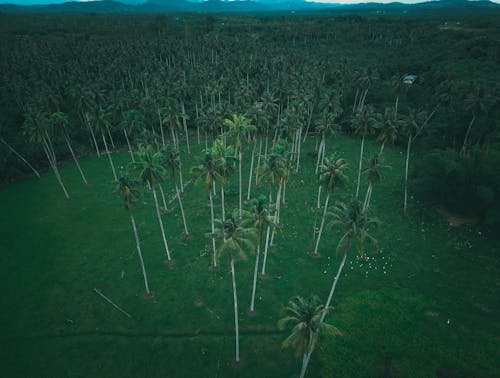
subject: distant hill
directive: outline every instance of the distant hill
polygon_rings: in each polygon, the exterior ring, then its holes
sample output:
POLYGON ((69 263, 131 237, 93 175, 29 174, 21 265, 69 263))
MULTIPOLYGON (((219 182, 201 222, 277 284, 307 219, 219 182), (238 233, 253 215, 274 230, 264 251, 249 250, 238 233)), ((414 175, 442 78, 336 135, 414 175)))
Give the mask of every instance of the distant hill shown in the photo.
MULTIPOLYGON (((77 1, 39 5, 26 5, 0 4, 0 12, 9 13, 139 13, 157 13, 164 12, 177 13, 182 12, 205 13, 244 13, 287 12, 317 13, 321 12, 336 13, 373 13, 378 14, 393 13, 420 13, 432 12, 436 13, 451 12, 467 12, 482 13, 495 11, 500 13, 500 5, 487 0, 472 1, 464 0, 442 0, 413 4, 394 3, 384 4, 374 2, 358 4, 331 4, 308 2, 304 0, 277 0, 231 1, 212 0, 202 1, 174 0, 149 0, 145 2, 138 0, 122 0, 122 2, 111 0, 81 2, 77 1)), ((53 0, 57 2, 61 0, 53 0)))

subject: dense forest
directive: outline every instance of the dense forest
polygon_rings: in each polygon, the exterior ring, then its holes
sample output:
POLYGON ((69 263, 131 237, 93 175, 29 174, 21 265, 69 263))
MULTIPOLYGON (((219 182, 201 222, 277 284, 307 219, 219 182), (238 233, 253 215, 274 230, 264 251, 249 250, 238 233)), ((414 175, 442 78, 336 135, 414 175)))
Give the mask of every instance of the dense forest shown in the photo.
POLYGON ((263 134, 284 133, 289 136, 299 123, 306 123, 306 133, 317 133, 323 117, 328 117, 340 125, 342 133, 378 138, 386 127, 394 127, 394 133, 388 142, 410 147, 417 158, 415 167, 410 160, 411 193, 441 204, 457 212, 480 217, 489 228, 499 226, 498 209, 500 205, 498 128, 499 108, 499 26, 494 17, 413 18, 345 16, 331 17, 243 17, 140 15, 107 16, 93 15, 57 16, 1 15, 1 142, 0 169, 2 181, 12 180, 31 171, 10 149, 14 149, 39 169, 48 165, 40 145, 28 143, 37 138, 22 127, 28 123, 52 123, 48 129, 58 161, 71 158, 65 140, 69 139, 77 155, 99 152, 104 137, 115 148, 126 146, 123 130, 128 130, 129 143, 162 139, 174 117, 189 119, 187 127, 212 138, 222 119, 234 113, 248 114, 263 134), (363 105, 370 124, 360 135, 353 122, 363 105), (65 116, 64 133, 51 117, 56 113, 65 116), (417 75, 415 82, 406 84, 402 78, 408 74, 417 75))

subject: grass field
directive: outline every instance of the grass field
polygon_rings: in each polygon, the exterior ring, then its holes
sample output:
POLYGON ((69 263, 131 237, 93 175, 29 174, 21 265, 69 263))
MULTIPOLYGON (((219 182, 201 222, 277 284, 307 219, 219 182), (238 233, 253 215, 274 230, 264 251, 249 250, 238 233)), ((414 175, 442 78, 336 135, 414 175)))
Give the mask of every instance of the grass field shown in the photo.
MULTIPOLYGON (((88 157, 80 162, 90 184, 84 186, 75 167, 68 162, 60 170, 72 198, 66 201, 52 173, 45 173, 40 180, 30 177, 0 189, 0 277, 2 289, 0 300, 0 361, 3 377, 291 377, 299 375, 300 361, 291 350, 282 350, 280 344, 286 335, 276 329, 281 309, 292 296, 316 294, 325 301, 340 258, 334 252, 341 233, 336 229, 324 234, 320 246, 321 259, 311 259, 317 187, 314 177, 314 141, 311 137, 303 148, 300 174, 292 176, 281 217, 284 226, 268 259, 269 279, 257 282, 257 316, 248 316, 254 257, 236 263, 240 316, 242 365, 234 367, 234 339, 231 280, 228 261, 223 259, 220 271, 210 272, 210 215, 205 187, 189 184, 183 199, 191 238, 185 239, 177 201, 163 217, 175 266, 166 264, 151 193, 145 192, 135 213, 153 298, 146 298, 130 221, 116 192, 107 158, 88 157), (96 287, 132 315, 130 319, 95 294, 96 287)), ((343 335, 324 342, 311 361, 309 376, 382 377, 479 377, 498 376, 500 356, 499 301, 500 270, 498 241, 474 228, 452 228, 435 210, 411 199, 409 217, 402 214, 403 153, 389 146, 384 150, 385 163, 391 166, 372 195, 372 213, 383 222, 373 234, 379 241, 380 251, 369 250, 370 261, 360 262, 351 254, 333 300, 335 311, 326 319, 343 331, 343 335)), ((327 143, 327 154, 336 150, 350 163, 349 184, 334 193, 333 200, 347 200, 354 191, 360 140, 339 136, 327 143)), ((202 147, 193 143, 192 156, 182 153, 184 175, 187 182, 189 168, 195 163, 202 147)), ((227 192, 227 209, 237 207, 237 171, 227 192)), ((112 155, 118 167, 126 165, 130 156, 124 152, 112 155)), ((244 168, 244 188, 248 176, 249 154, 247 150, 244 168)), ((168 198, 174 194, 173 185, 166 183, 168 198)), ((220 218, 220 198, 216 198, 216 212, 220 218)), ((375 151, 378 146, 369 142, 367 151, 375 151)), ((255 190, 267 194, 267 185, 255 190)))

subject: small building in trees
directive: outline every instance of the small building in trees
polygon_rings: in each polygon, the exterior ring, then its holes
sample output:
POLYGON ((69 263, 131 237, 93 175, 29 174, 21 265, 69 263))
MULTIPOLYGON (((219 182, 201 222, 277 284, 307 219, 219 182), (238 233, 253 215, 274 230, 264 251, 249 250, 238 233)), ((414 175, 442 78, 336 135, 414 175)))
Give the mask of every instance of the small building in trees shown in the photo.
POLYGON ((403 83, 406 84, 413 84, 414 82, 417 78, 417 76, 412 74, 408 74, 410 75, 404 75, 403 78, 403 83))

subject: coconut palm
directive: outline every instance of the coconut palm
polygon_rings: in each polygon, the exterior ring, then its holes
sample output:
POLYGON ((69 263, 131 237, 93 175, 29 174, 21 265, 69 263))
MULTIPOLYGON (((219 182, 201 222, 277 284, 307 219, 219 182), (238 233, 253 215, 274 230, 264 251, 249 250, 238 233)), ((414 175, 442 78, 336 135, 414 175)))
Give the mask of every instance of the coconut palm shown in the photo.
POLYGON ((319 335, 329 335, 331 336, 340 334, 340 331, 332 325, 320 321, 322 315, 330 311, 331 308, 323 306, 317 296, 313 296, 305 299, 299 295, 290 300, 284 311, 286 316, 278 321, 278 327, 280 330, 291 329, 291 333, 283 342, 281 347, 294 347, 297 356, 302 355, 302 365, 300 375, 301 378, 305 376, 310 354, 312 353, 319 343, 319 335))
POLYGON ((53 130, 62 135, 65 141, 79 171, 83 181, 86 185, 88 184, 85 176, 80 166, 71 144, 69 136, 69 121, 68 117, 65 113, 61 112, 56 112, 51 114, 50 119, 51 125, 52 123, 53 130))
POLYGON ((216 166, 219 171, 219 175, 217 180, 212 183, 214 194, 215 196, 215 185, 220 183, 221 191, 221 198, 222 220, 225 220, 225 186, 229 179, 229 171, 231 167, 231 162, 235 162, 236 159, 233 156, 233 152, 234 150, 232 146, 224 146, 223 142, 219 137, 213 142, 212 150, 217 160, 216 166))
POLYGON ((333 191, 338 185, 342 185, 347 179, 344 173, 347 167, 347 162, 343 159, 338 157, 333 153, 329 158, 325 158, 324 164, 320 168, 320 174, 319 178, 320 186, 327 192, 324 205, 322 218, 318 235, 313 253, 314 256, 319 256, 318 249, 324 226, 330 198, 333 191))
POLYGON ((209 202, 211 214, 212 248, 213 246, 213 269, 218 269, 217 260, 217 254, 215 242, 215 225, 213 199, 213 191, 212 189, 215 182, 223 180, 220 170, 219 164, 220 164, 214 151, 209 149, 204 151, 204 154, 199 165, 192 168, 191 172, 195 177, 196 182, 203 181, 208 192, 209 196, 209 202))
POLYGON ((121 124, 127 144, 131 158, 134 163, 134 156, 131 145, 130 141, 130 137, 134 134, 144 129, 145 125, 145 120, 143 115, 141 111, 134 109, 130 109, 123 113, 123 120, 121 124))
POLYGON ((49 122, 46 114, 36 107, 29 107, 26 113, 24 114, 23 133, 27 138, 30 143, 41 145, 43 150, 54 173, 67 199, 69 199, 69 195, 66 189, 59 172, 55 153, 50 135, 50 128, 51 124, 49 122))
POLYGON ((177 169, 180 169, 180 158, 179 153, 175 147, 170 147, 164 149, 165 163, 171 178, 175 185, 176 192, 176 196, 179 202, 181 214, 183 221, 185 233, 186 236, 189 236, 186 219, 184 211, 181 197, 178 185, 177 184, 175 174, 177 169))
POLYGON ((397 141, 398 135, 399 123, 394 112, 391 108, 386 108, 383 114, 378 121, 378 133, 377 140, 381 142, 381 146, 379 154, 382 154, 386 143, 393 144, 397 141))
POLYGON ((136 182, 132 181, 125 177, 120 177, 118 183, 118 194, 122 197, 124 209, 129 213, 131 220, 135 238, 136 242, 137 250, 141 265, 144 281, 146 293, 147 296, 153 296, 149 288, 147 276, 143 258, 141 251, 140 242, 137 231, 136 224, 133 214, 133 210, 135 209, 135 204, 140 195, 140 191, 135 188, 136 182))
POLYGON ((254 249, 252 241, 256 236, 256 230, 254 227, 252 219, 243 213, 241 219, 238 212, 234 211, 227 217, 225 221, 220 220, 216 220, 218 226, 215 230, 214 234, 222 243, 218 253, 223 254, 227 253, 229 255, 232 280, 234 307, 235 333, 236 340, 235 347, 235 359, 237 363, 240 361, 239 340, 239 334, 238 311, 237 299, 236 280, 234 264, 236 255, 240 258, 246 259, 245 249, 252 250, 254 249))
POLYGON ((228 127, 229 130, 228 135, 234 139, 234 143, 233 143, 235 150, 238 154, 239 163, 239 208, 240 218, 242 215, 242 161, 243 157, 242 148, 242 140, 246 137, 252 132, 256 130, 255 126, 250 124, 250 120, 243 115, 238 115, 234 114, 231 119, 224 119, 224 126, 228 127))
POLYGON ((364 147, 365 138, 374 132, 374 125, 376 121, 374 114, 373 108, 370 106, 366 106, 357 111, 351 121, 352 128, 354 129, 355 134, 363 136, 362 137, 358 172, 358 176, 356 190, 356 198, 358 198, 359 192, 360 183, 362 166, 364 147))
MULTIPOLYGON (((331 227, 339 227, 346 230, 338 244, 337 251, 344 245, 344 249, 343 256, 336 275, 334 278, 330 292, 324 307, 328 309, 331 303, 335 289, 343 269, 353 241, 356 243, 358 254, 361 258, 365 258, 364 245, 369 242, 375 244, 378 242, 368 233, 368 229, 379 224, 377 219, 368 217, 367 211, 362 210, 361 204, 358 200, 354 200, 348 205, 340 202, 336 204, 332 212, 329 214, 332 219, 329 225, 331 227)), ((303 363, 303 373, 305 374, 313 349, 313 345, 311 345, 305 357, 305 363, 303 363)), ((327 312, 320 313, 318 324, 321 326, 324 322, 327 312)))
POLYGON ((119 181, 118 180, 116 172, 112 158, 110 153, 105 135, 106 132, 110 138, 111 134, 109 128, 111 113, 101 107, 94 109, 91 118, 91 126, 96 134, 101 134, 101 136, 110 165, 112 169, 113 176, 115 181, 119 181))
POLYGON ((275 218, 270 213, 265 196, 260 196, 256 199, 255 199, 250 202, 251 210, 251 214, 253 215, 254 225, 257 230, 256 258, 254 271, 252 292, 250 308, 250 312, 254 312, 257 276, 259 263, 260 251, 264 229, 267 229, 267 234, 266 238, 268 243, 270 230, 274 225, 275 218))
POLYGON ((171 257, 170 252, 165 234, 163 223, 161 215, 156 190, 156 183, 162 181, 165 176, 166 170, 164 166, 165 158, 164 154, 160 151, 156 151, 150 146, 140 146, 139 150, 136 155, 136 162, 130 163, 131 167, 139 171, 139 176, 143 184, 146 184, 149 189, 152 190, 156 209, 157 216, 168 261, 171 261, 171 257))
POLYGON ((367 174, 369 183, 365 197, 363 205, 363 211, 369 208, 370 203, 373 189, 373 185, 379 182, 382 178, 381 169, 388 167, 381 164, 380 154, 374 154, 368 161, 368 167, 363 171, 367 174))

